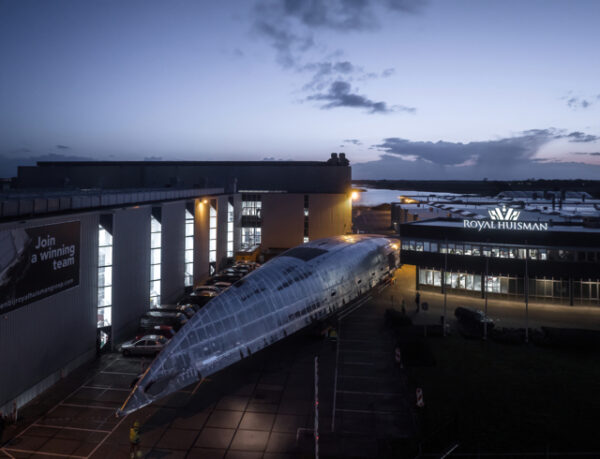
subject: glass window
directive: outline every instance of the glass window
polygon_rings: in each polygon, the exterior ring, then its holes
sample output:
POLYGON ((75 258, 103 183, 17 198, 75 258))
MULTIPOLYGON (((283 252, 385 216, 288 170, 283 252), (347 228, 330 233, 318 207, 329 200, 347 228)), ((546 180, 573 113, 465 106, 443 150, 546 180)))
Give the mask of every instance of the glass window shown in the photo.
POLYGON ((440 248, 440 253, 447 253, 448 251, 447 244, 445 243, 441 243, 439 244, 440 248))
POLYGON ((464 255, 468 255, 468 256, 472 255, 472 246, 469 244, 465 244, 464 247, 464 255))
POLYGON ((103 307, 98 309, 97 318, 97 328, 109 326, 112 324, 112 308, 110 307, 103 307))
POLYGON ((99 224, 98 231, 98 272, 97 297, 98 301, 97 306, 97 327, 101 327, 110 326, 112 322, 111 318, 112 292, 112 259, 113 261, 112 247, 113 239, 111 234, 103 227, 99 224))
POLYGON ((529 259, 537 260, 538 258, 538 249, 532 248, 530 248, 529 251, 529 259))
POLYGON ((473 290, 476 291, 481 291, 481 276, 479 275, 474 275, 473 278, 473 290))
POLYGON ((100 246, 99 249, 99 260, 98 265, 101 266, 111 266, 112 264, 112 246, 100 246))
POLYGON ((433 274, 433 285, 436 286, 441 287, 441 272, 439 271, 434 271, 433 274))
POLYGON ((430 248, 431 252, 438 252, 438 244, 435 242, 431 242, 430 248))
POLYGON ((416 241, 415 244, 415 250, 418 251, 422 252, 423 250, 423 242, 421 241, 416 241))
POLYGON ((455 254, 459 255, 463 255, 464 250, 463 248, 463 244, 456 244, 455 247, 455 254))
POLYGON ((457 276, 458 282, 457 286, 461 289, 466 289, 466 275, 464 274, 458 274, 457 276))
POLYGON ((481 254, 480 246, 473 245, 472 248, 472 255, 475 256, 480 256, 481 254))
POLYGON ((424 241, 423 244, 423 250, 427 252, 431 251, 430 250, 430 242, 428 241, 424 241))
POLYGON ((484 246, 482 249, 483 251, 483 255, 486 257, 491 257, 491 248, 489 247, 484 246))
POLYGON ((470 274, 467 274, 466 277, 466 289, 469 290, 473 290, 473 278, 474 276, 470 274))

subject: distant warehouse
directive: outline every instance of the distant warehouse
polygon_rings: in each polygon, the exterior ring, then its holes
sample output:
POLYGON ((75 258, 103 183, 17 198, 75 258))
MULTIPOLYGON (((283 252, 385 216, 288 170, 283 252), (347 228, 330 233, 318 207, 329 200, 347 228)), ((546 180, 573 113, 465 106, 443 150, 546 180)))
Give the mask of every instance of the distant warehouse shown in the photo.
POLYGON ((403 264, 416 266, 415 281, 417 289, 429 290, 481 297, 485 295, 520 301, 526 296, 532 301, 573 305, 600 306, 600 201, 583 192, 554 191, 522 192, 502 192, 494 197, 466 196, 428 196, 409 202, 393 203, 392 223, 399 231, 402 243, 401 260, 403 264))
POLYGON ((341 153, 324 162, 274 161, 246 162, 41 162, 31 167, 20 167, 12 188, 0 194, 0 368, 9 370, 0 373, 0 409, 16 401, 20 406, 57 381, 60 377, 95 356, 101 344, 121 342, 135 331, 140 316, 154 303, 173 303, 189 288, 225 266, 239 253, 258 250, 267 257, 310 240, 349 233, 351 229, 351 167, 341 153))

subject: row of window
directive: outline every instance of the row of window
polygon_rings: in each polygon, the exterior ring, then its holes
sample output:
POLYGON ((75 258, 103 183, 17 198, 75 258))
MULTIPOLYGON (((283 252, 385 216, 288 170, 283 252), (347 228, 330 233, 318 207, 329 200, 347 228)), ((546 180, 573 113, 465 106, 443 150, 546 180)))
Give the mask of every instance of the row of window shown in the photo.
MULTIPOLYGON (((112 275, 113 239, 111 233, 103 226, 99 224, 98 235, 98 312, 97 327, 103 327, 110 326, 112 322, 112 275)), ((162 224, 153 214, 150 221, 150 287, 149 298, 151 307, 160 304, 161 286, 161 252, 162 224)), ((184 286, 193 286, 194 229, 194 214, 186 208, 185 215, 185 244, 184 259, 185 265, 184 276, 184 286)), ((209 212, 209 270, 214 274, 216 259, 217 217, 216 201, 212 199, 209 212)), ((227 242, 227 257, 233 257, 234 235, 234 208, 232 203, 228 203, 227 242)), ((260 238, 260 227, 258 231, 260 238)))
POLYGON ((527 250, 529 259, 534 260, 569 261, 593 262, 600 261, 600 252, 594 251, 580 251, 557 249, 552 249, 539 247, 529 248, 507 247, 465 243, 459 242, 446 242, 415 240, 402 240, 402 250, 425 252, 447 253, 456 255, 481 256, 496 258, 525 259, 527 250))
MULTIPOLYGON (((542 279, 530 278, 528 284, 528 295, 532 297, 555 298, 568 300, 570 298, 569 281, 562 279, 542 279)), ((487 291, 491 293, 498 293, 511 295, 524 295, 524 278, 512 276, 487 276, 487 291)), ((445 284, 448 288, 482 292, 482 276, 477 274, 445 272, 445 284)), ((599 301, 600 282, 596 280, 582 280, 572 281, 573 298, 583 300, 599 301)), ((419 284, 441 287, 442 272, 438 270, 426 269, 419 269, 419 284)))

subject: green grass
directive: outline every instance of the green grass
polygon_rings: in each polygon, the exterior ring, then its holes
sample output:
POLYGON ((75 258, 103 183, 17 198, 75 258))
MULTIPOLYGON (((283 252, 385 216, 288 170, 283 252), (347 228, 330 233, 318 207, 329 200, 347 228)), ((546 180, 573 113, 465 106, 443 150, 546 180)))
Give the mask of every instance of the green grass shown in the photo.
POLYGON ((414 367, 407 370, 410 382, 423 389, 426 407, 421 411, 422 441, 427 449, 442 448, 453 441, 461 442, 462 450, 501 451, 544 451, 547 447, 553 451, 600 451, 600 358, 592 353, 582 353, 529 346, 515 346, 465 339, 458 336, 428 340, 436 360, 435 367, 414 367))

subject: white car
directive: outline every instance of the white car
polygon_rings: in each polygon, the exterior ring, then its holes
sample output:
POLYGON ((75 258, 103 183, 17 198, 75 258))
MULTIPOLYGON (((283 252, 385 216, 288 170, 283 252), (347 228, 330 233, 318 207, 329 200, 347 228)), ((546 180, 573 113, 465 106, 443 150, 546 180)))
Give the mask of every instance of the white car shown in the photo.
POLYGON ((124 356, 135 355, 151 355, 153 356, 159 353, 168 341, 163 335, 146 335, 141 338, 128 341, 122 344, 121 349, 124 356))

